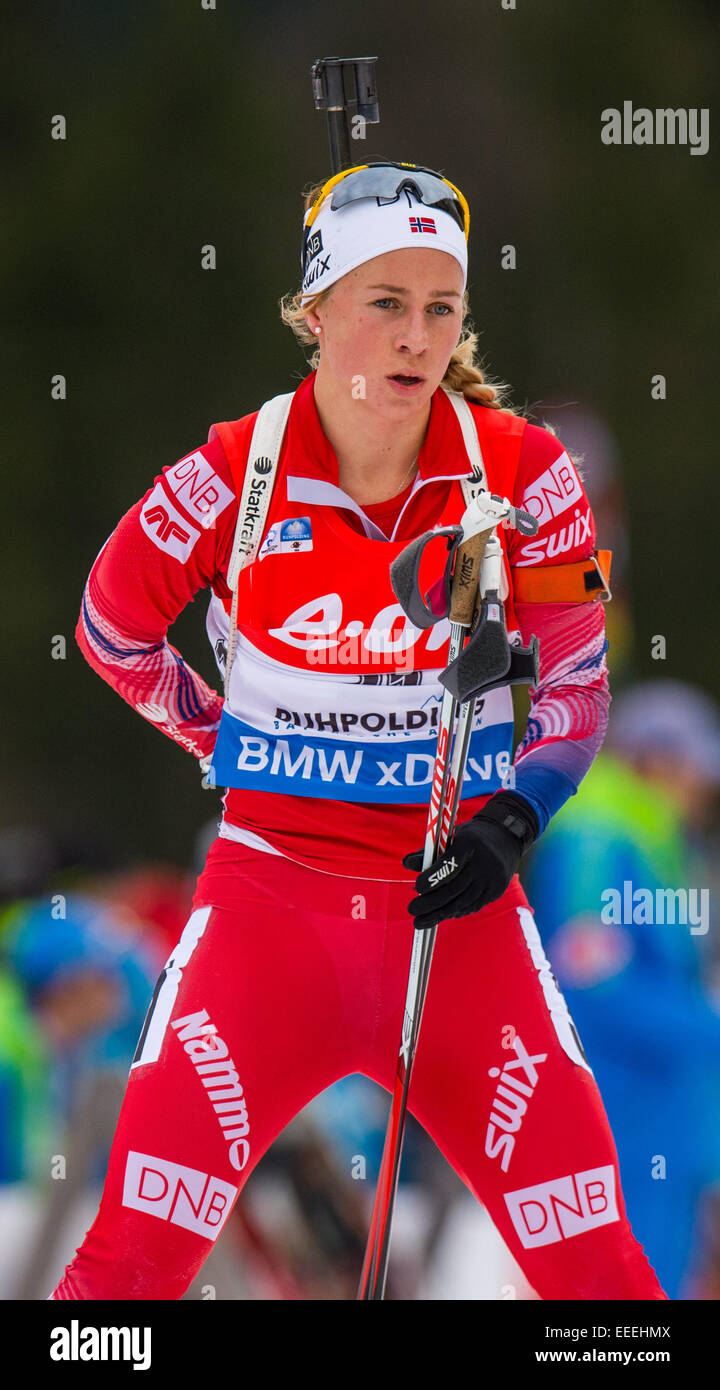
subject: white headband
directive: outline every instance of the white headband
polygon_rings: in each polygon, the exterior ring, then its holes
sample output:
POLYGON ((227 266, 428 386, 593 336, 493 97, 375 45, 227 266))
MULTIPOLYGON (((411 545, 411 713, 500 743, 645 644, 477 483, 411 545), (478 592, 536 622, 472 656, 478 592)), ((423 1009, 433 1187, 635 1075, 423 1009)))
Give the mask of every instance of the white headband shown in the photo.
MULTIPOLYGON (((380 203, 376 197, 360 198, 334 211, 328 195, 313 224, 308 243, 306 266, 301 295, 303 302, 327 288, 356 267, 389 251, 419 246, 443 251, 455 258, 463 270, 463 291, 467 282, 467 243, 464 233, 452 216, 442 209, 429 207, 417 200, 409 189, 404 189, 397 201, 380 203)), ((304 218, 304 226, 309 214, 309 209, 304 218)))

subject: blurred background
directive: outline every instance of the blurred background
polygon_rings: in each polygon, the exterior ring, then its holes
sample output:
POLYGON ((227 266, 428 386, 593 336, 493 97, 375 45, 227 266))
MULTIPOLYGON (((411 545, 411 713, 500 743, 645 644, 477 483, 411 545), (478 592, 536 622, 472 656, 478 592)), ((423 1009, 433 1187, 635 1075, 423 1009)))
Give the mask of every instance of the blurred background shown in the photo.
MULTIPOLYGON (((369 127, 361 157, 404 159, 441 169, 467 193, 472 215, 468 289, 488 373, 512 385, 512 401, 579 455, 602 546, 614 549, 608 659, 615 704, 607 746, 577 797, 555 820, 527 866, 527 885, 545 945, 590 1057, 614 1128, 631 1222, 671 1297, 720 1297, 720 950, 717 943, 718 740, 714 533, 717 498, 713 398, 720 367, 717 275, 720 190, 712 124, 720 70, 717 7, 711 0, 608 2, 459 0, 451 11, 417 0, 410 12, 370 0, 342 15, 324 0, 299 10, 289 3, 91 3, 39 1, 5 16, 0 135, 6 207, 0 260, 5 457, 0 717, 5 730, 0 860, 0 1298, 44 1298, 94 1216, 131 1055, 156 976, 186 921, 192 889, 220 814, 219 793, 201 790, 196 762, 131 711, 85 664, 73 638, 84 582, 102 543, 163 468, 205 442, 211 422, 240 417, 306 375, 304 356, 278 316, 279 296, 298 287, 302 188, 330 175, 325 117, 313 109, 309 67, 319 55, 376 56, 381 126, 369 127), (681 924, 614 929, 598 917, 598 885, 707 888, 710 926, 703 933, 681 924), (690 146, 605 146, 600 112, 628 100, 636 107, 710 108, 710 153, 691 156, 690 146), (501 270, 500 247, 515 246, 517 269, 501 270), (201 247, 216 247, 217 269, 201 269, 201 247), (51 119, 66 117, 67 139, 51 139, 51 119), (54 375, 66 377, 67 399, 51 399, 54 375), (667 399, 650 395, 657 374, 666 377, 667 399)), ((347 1078, 297 1118, 254 1174, 189 1298, 353 1298, 387 1114, 387 1098, 362 1078, 347 1078), (356 1155, 368 1156, 366 1181, 351 1177, 356 1155)), ((394 1237, 394 1298, 520 1298, 533 1296, 476 1203, 419 1128, 410 1123, 394 1237)), ((172 642, 209 682, 217 680, 200 595, 172 628, 172 642)))

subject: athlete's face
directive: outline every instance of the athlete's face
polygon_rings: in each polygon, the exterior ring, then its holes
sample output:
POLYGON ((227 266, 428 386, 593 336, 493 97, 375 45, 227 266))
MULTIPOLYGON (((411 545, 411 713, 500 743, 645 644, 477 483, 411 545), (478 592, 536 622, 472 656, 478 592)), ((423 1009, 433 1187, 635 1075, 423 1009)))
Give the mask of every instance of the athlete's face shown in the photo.
POLYGON ((333 389, 349 393, 349 398, 366 401, 370 407, 394 419, 423 409, 445 375, 450 357, 461 336, 463 305, 463 279, 460 265, 450 254, 429 248, 409 248, 390 251, 363 264, 337 281, 316 311, 305 316, 311 328, 320 327, 321 360, 317 375, 331 376, 333 389), (417 384, 407 385, 392 380, 397 374, 419 378, 417 384))

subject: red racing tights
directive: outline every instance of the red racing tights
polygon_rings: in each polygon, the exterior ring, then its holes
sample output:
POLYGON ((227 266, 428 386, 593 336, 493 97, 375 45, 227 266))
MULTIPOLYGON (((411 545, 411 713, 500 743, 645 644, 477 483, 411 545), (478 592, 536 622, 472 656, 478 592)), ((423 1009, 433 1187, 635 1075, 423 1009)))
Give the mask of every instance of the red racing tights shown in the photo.
MULTIPOLYGON (((158 982, 129 1076, 98 1215, 51 1297, 68 1300, 179 1300, 202 1267, 242 1185, 280 1132, 313 1097, 344 1076, 360 1072, 392 1091, 414 929, 407 911, 413 885, 333 876, 220 838, 213 844, 196 888, 192 914, 158 982)), ((504 897, 477 914, 439 926, 408 1106, 490 1217, 541 1299, 661 1300, 665 1295, 627 1220, 619 1178, 617 1155, 603 1104, 541 946, 531 911, 516 879, 504 897)))

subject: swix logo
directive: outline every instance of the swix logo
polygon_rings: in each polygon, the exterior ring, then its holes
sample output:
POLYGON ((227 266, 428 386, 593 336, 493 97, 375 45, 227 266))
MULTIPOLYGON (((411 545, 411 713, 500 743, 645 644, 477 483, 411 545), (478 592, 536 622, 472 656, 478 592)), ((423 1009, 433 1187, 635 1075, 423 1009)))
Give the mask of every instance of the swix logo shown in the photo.
POLYGON ((616 1197, 614 1165, 605 1165, 504 1194, 511 1220, 524 1248, 529 1249, 557 1242, 619 1220, 616 1197))
POLYGON ((500 1157, 503 1172, 507 1171, 515 1144, 514 1136, 520 1129, 527 1109, 528 1101, 532 1097, 539 1078, 537 1066, 547 1060, 547 1053, 530 1056, 519 1036, 513 1031, 512 1047, 516 1058, 507 1060, 501 1069, 497 1066, 489 1069, 488 1075, 493 1078, 500 1078, 494 1097, 485 1142, 485 1155, 490 1158, 500 1157), (523 1080, 518 1073, 524 1073, 523 1080))
POLYGON ((216 1239, 229 1213, 239 1189, 202 1171, 164 1159, 130 1150, 128 1154, 125 1172, 122 1205, 140 1211, 184 1228, 212 1241, 216 1239))
POLYGON ((428 882, 431 887, 435 887, 446 878, 456 871, 457 865, 456 859, 452 856, 444 865, 429 876, 428 882))
POLYGON ((451 772, 448 778, 447 790, 443 810, 443 818, 441 824, 441 830, 439 844, 440 852, 443 852, 448 840, 450 832, 450 821, 452 813, 452 808, 455 801, 456 785, 456 779, 451 772))
POLYGON ((539 527, 566 510, 572 503, 583 499, 583 487, 567 452, 563 452, 558 459, 529 486, 522 499, 521 506, 537 519, 539 527))
MULTIPOLYGON (((442 726, 438 736, 437 752, 433 775, 428 824, 428 833, 435 838, 443 785, 446 776, 445 767, 447 759, 449 740, 448 731, 442 726)), ((449 771, 443 802, 443 813, 437 843, 438 852, 442 854, 447 844, 450 832, 450 824, 456 789, 456 779, 451 770, 449 771)))
POLYGON ((427 652, 443 646, 448 639, 448 623, 443 619, 424 633, 409 622, 401 606, 395 603, 382 608, 366 626, 361 619, 352 619, 343 624, 343 604, 339 593, 327 593, 302 605, 291 613, 280 627, 269 629, 269 635, 295 648, 314 653, 338 647, 355 634, 362 633, 362 647, 369 652, 405 652, 414 646, 419 637, 425 638, 427 652))
MULTIPOLYGON (((431 791, 428 824, 428 835, 435 837, 443 785, 445 778, 445 766, 448 752, 449 734, 446 726, 442 724, 438 736, 437 750, 431 791)), ((452 805, 451 796, 447 795, 444 803, 446 808, 452 805)))
POLYGON ((316 264, 309 269, 303 281, 303 288, 306 289, 328 270, 331 256, 329 251, 325 256, 318 260, 316 264))
POLYGON ((466 554, 461 555, 460 570, 458 577, 458 582, 461 588, 467 588, 473 581, 475 577, 475 563, 471 555, 466 554))
POLYGON ((205 1009, 172 1021, 172 1026, 196 1069, 212 1103, 225 1139, 229 1144, 228 1156, 233 1167, 238 1171, 243 1170, 249 1158, 250 1144, 246 1137, 249 1132, 248 1114, 242 1086, 226 1043, 218 1036, 216 1027, 209 1022, 209 1017, 205 1009))
POLYGON ((409 219, 410 229, 412 233, 429 233, 436 234, 437 230, 435 220, 430 217, 411 216, 409 219))
POLYGON ((157 547, 185 564, 202 531, 190 525, 169 499, 161 484, 158 482, 140 512, 140 523, 144 532, 157 547))
POLYGON ((253 467, 255 472, 260 475, 267 475, 272 470, 272 460, 265 456, 257 458, 254 462, 253 467))
POLYGON ((526 544, 520 549, 520 555, 525 558, 515 561, 516 567, 533 565, 580 546, 585 539, 591 539, 591 513, 589 507, 584 516, 577 507, 574 514, 575 520, 558 532, 526 544))

